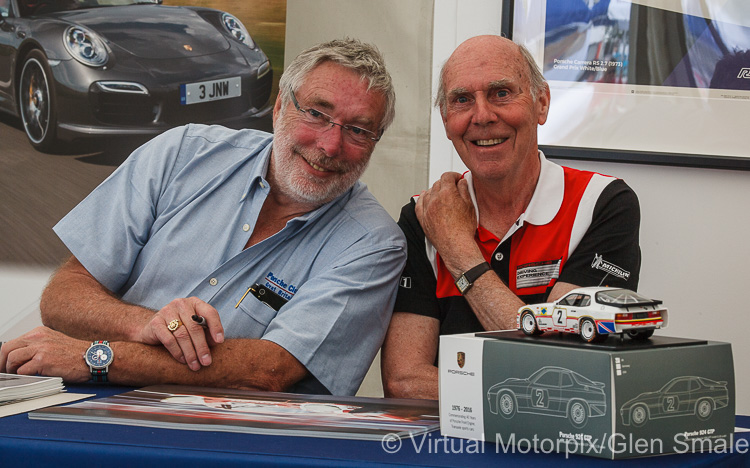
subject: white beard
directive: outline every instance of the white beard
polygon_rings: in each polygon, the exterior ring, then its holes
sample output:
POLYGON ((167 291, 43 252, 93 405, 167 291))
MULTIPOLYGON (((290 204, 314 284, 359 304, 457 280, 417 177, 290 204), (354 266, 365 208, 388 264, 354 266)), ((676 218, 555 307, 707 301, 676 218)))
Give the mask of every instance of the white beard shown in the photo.
MULTIPOLYGON (((320 206, 334 199, 351 188, 364 172, 369 162, 370 155, 357 162, 344 162, 334 158, 328 158, 319 151, 307 149, 293 143, 290 138, 285 120, 282 116, 278 121, 278 127, 275 134, 272 151, 274 178, 283 194, 300 203, 310 204, 320 206), (337 177, 318 178, 300 170, 298 165, 312 163, 318 166, 337 172, 337 177)), ((338 131, 337 128, 330 131, 338 131)))

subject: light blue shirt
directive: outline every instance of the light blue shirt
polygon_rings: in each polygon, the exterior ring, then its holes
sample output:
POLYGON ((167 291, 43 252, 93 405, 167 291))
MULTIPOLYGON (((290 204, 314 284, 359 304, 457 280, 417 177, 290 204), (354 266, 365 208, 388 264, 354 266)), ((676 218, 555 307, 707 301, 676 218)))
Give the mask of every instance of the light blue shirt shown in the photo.
POLYGON ((261 338, 277 343, 297 358, 313 374, 290 390, 309 393, 355 394, 382 342, 394 303, 398 279, 405 261, 405 241, 400 229, 361 182, 330 203, 289 221, 281 231, 243 251, 270 189, 266 176, 271 153, 272 135, 252 130, 235 131, 216 126, 191 125, 170 130, 136 150, 118 169, 53 228, 64 243, 95 278, 126 301, 158 310, 175 298, 195 296, 217 308, 228 338, 261 338), (258 282, 289 300, 277 313, 250 294, 235 307, 250 286, 258 282))

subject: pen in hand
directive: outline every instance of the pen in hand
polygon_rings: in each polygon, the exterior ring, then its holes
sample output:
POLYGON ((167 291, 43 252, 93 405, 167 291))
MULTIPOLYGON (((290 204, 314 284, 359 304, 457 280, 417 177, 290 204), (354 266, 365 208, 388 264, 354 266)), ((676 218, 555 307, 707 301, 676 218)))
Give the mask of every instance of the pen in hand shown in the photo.
POLYGON ((200 316, 196 314, 195 314, 193 315, 192 316, 192 320, 198 324, 205 329, 207 326, 205 317, 200 316))

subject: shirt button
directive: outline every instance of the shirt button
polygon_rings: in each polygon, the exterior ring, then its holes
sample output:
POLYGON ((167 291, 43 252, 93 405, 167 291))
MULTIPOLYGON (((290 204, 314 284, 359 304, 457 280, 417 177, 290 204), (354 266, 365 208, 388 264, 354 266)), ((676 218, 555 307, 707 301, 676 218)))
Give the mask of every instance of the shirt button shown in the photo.
POLYGON ((209 280, 209 284, 212 286, 216 286, 218 284, 218 280, 216 278, 212 278, 209 280))
POLYGON ((250 225, 248 224, 244 224, 242 228, 245 232, 249 231, 250 227, 250 225))
POLYGON ((502 261, 504 257, 502 253, 496 253, 495 256, 494 256, 497 261, 502 261))

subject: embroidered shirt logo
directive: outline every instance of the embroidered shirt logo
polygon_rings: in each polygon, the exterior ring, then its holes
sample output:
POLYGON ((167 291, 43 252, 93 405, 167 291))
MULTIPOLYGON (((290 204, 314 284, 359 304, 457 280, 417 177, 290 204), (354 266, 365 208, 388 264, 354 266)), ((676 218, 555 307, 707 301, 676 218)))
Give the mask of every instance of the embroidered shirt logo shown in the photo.
POLYGON ((411 289, 411 277, 406 276, 402 276, 400 280, 400 287, 407 289, 411 289))
POLYGON ((296 285, 289 284, 282 279, 276 276, 270 271, 265 278, 266 284, 265 286, 280 296, 290 301, 296 293, 298 289, 296 285))
POLYGON ((529 263, 518 266, 516 270, 516 287, 519 289, 547 285, 549 285, 552 280, 556 280, 559 276, 560 271, 561 259, 553 260, 529 263))
POLYGON ((623 279, 627 280, 630 276, 630 272, 623 269, 611 263, 604 260, 602 255, 595 254, 594 259, 591 265, 592 268, 603 271, 609 274, 617 277, 623 279))

